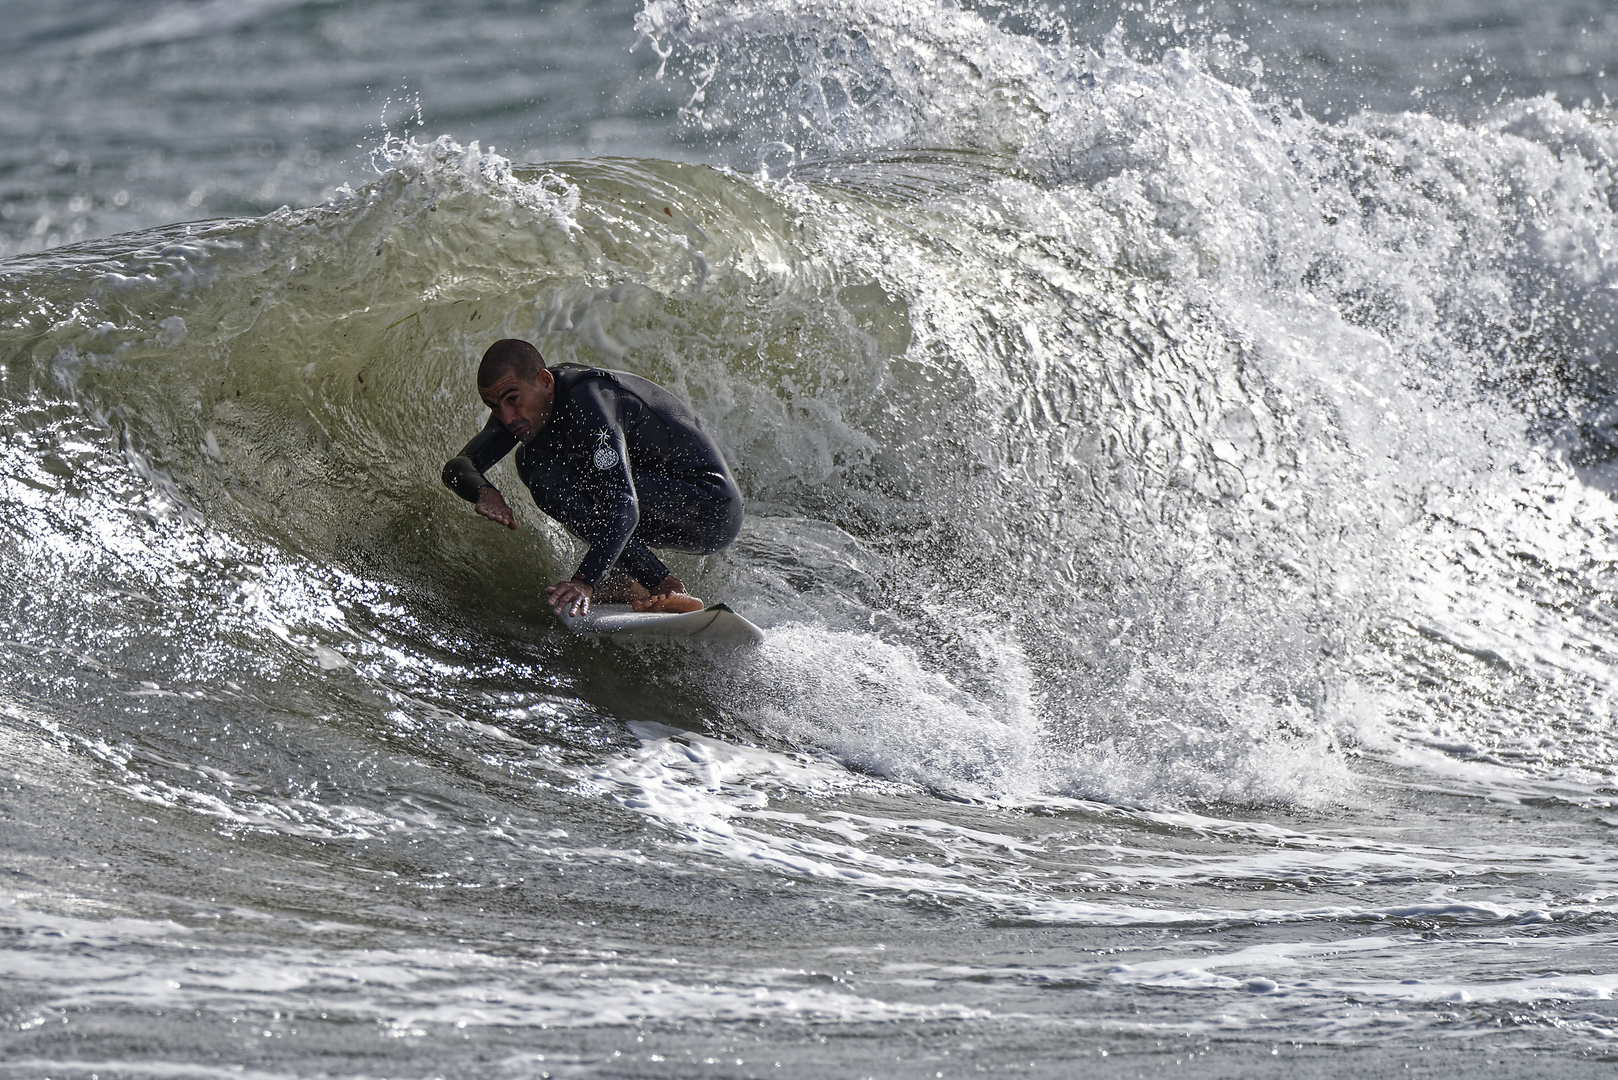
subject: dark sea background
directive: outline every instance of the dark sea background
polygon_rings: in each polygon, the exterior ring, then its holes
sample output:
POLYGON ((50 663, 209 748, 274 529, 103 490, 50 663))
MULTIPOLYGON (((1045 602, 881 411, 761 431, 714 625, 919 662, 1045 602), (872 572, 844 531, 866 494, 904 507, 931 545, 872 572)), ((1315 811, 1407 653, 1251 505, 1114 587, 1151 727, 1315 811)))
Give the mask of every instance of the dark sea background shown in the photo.
POLYGON ((1091 1077, 1609 1077, 1618 1058, 1618 726, 1618 507, 1618 8, 1591 0, 1155 0, 1053 4, 868 0, 321 2, 310 0, 0 0, 0 1078, 1091 1077), (481 521, 438 483, 439 469, 485 419, 471 384, 477 356, 500 336, 533 339, 548 357, 639 372, 688 399, 723 446, 748 499, 748 523, 727 553, 670 560, 697 594, 736 606, 769 634, 757 648, 618 643, 568 636, 540 601, 582 550, 527 504, 514 534, 481 521))

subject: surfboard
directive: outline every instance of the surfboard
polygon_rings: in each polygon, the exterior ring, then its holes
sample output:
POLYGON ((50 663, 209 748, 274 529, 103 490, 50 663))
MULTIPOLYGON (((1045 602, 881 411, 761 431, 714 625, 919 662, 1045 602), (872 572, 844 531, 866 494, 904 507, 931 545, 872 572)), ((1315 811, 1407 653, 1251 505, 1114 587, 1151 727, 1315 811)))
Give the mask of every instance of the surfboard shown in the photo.
POLYGON ((700 611, 684 613, 637 613, 627 604, 595 604, 582 616, 561 615, 564 625, 575 634, 633 637, 697 639, 716 642, 747 643, 763 642, 765 636, 763 630, 722 603, 711 605, 700 611))

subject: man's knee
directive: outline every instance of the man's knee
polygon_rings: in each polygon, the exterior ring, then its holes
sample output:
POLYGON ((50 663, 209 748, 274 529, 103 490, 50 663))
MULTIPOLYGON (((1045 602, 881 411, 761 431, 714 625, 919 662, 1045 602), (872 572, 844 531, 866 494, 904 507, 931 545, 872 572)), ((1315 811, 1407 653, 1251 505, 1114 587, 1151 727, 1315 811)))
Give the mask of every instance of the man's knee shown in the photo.
POLYGON ((737 494, 722 503, 722 511, 715 516, 714 545, 711 551, 717 551, 729 546, 739 534, 743 518, 743 505, 741 495, 737 494))

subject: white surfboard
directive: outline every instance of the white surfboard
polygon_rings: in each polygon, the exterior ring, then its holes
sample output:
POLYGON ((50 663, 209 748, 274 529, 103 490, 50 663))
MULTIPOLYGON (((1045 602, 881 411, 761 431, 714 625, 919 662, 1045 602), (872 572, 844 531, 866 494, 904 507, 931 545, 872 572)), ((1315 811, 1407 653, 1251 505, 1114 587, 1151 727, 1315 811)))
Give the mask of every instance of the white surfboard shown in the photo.
POLYGON ((637 613, 627 604, 597 604, 582 616, 562 615, 562 620, 569 630, 578 634, 665 638, 684 638, 736 643, 762 643, 765 635, 761 629, 723 604, 714 604, 700 611, 684 613, 637 613))

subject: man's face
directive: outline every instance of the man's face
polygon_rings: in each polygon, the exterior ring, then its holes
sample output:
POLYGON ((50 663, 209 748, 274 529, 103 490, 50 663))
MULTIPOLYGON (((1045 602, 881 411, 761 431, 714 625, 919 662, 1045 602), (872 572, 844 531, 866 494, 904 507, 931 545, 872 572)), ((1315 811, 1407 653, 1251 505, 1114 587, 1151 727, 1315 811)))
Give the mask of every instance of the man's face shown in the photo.
POLYGON ((527 379, 512 371, 507 372, 488 386, 479 386, 479 393, 497 420, 513 436, 523 443, 531 441, 549 420, 554 399, 554 378, 548 370, 541 368, 534 379, 527 379))

